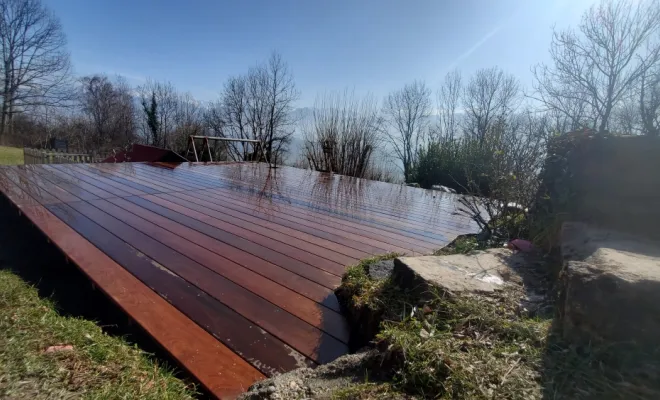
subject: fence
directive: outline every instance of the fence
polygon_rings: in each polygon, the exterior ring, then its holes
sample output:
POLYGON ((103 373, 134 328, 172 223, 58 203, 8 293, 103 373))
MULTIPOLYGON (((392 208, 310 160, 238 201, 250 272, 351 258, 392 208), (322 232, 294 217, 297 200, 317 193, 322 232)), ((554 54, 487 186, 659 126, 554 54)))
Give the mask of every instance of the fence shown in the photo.
POLYGON ((82 154, 47 151, 37 149, 23 148, 24 156, 24 164, 54 164, 77 163, 96 163, 102 160, 87 154, 82 154))

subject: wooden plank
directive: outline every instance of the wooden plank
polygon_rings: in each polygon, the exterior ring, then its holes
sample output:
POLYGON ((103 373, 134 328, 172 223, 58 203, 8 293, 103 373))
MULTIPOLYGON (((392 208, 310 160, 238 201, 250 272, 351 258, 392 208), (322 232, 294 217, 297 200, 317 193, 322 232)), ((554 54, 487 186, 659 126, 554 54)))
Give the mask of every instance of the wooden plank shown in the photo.
MULTIPOLYGON (((304 218, 331 223, 331 226, 337 226, 362 232, 368 235, 375 234, 372 238, 384 238, 381 240, 390 240, 389 244, 405 242, 415 245, 423 244, 422 245, 433 249, 437 248, 438 242, 430 238, 420 235, 410 233, 403 229, 403 230, 393 227, 391 222, 385 225, 381 223, 375 226, 377 227, 365 226, 364 221, 356 221, 354 216, 347 216, 340 214, 311 207, 307 207, 304 202, 298 202, 291 199, 284 199, 274 196, 270 201, 275 206, 282 208, 282 212, 294 216, 299 215, 304 218)), ((241 200, 245 198, 250 198, 254 199, 255 195, 222 189, 222 195, 241 200)), ((215 189, 214 192, 220 192, 221 189, 215 189)))
MULTIPOLYGON (((353 206, 369 206, 373 210, 390 213, 394 212, 394 216, 407 219, 411 216, 420 217, 422 222, 426 222, 430 214, 436 211, 438 205, 453 203, 458 197, 449 193, 445 198, 440 193, 423 189, 409 187, 402 185, 397 185, 334 174, 320 173, 288 167, 279 168, 278 173, 300 184, 295 187, 299 192, 310 196, 310 188, 320 188, 317 193, 330 194, 341 203, 353 208, 353 206), (314 181, 313 187, 304 183, 314 181), (443 202, 438 200, 440 197, 448 201, 443 202), (348 192, 348 196, 343 195, 348 192)), ((208 171, 227 174, 226 170, 220 170, 208 171)), ((439 213, 440 217, 449 213, 439 213)), ((265 174, 253 176, 259 178, 265 174)), ((245 164, 242 168, 248 168, 245 164)))
POLYGON ((162 190, 156 190, 141 184, 139 184, 112 174, 102 171, 91 166, 86 164, 76 164, 76 168, 77 167, 90 173, 93 175, 99 176, 122 184, 131 188, 133 188, 149 194, 158 193, 162 190))
POLYGON ((177 173, 170 170, 165 170, 144 164, 136 164, 134 167, 136 171, 152 179, 158 180, 162 182, 172 182, 178 186, 184 186, 188 187, 192 190, 217 187, 219 182, 199 181, 201 180, 190 179, 187 177, 182 177, 177 173))
POLYGON ((191 187, 186 187, 180 186, 172 182, 162 182, 149 177, 144 176, 131 163, 119 163, 115 164, 90 164, 90 167, 98 169, 102 172, 111 174, 151 188, 160 192, 164 192, 179 190, 191 190, 195 188, 191 187))
POLYGON ((253 324, 215 299, 166 269, 155 261, 67 205, 48 205, 51 212, 63 220, 84 237, 115 260, 149 287, 190 318, 251 363, 264 374, 269 375, 291 368, 292 364, 288 362, 286 348, 278 339, 253 328, 253 324), (268 354, 262 354, 265 348, 269 349, 268 354), (275 355, 285 358, 276 360, 275 355))
POLYGON ((272 222, 266 219, 238 212, 228 208, 224 208, 220 211, 208 209, 204 205, 204 200, 197 203, 180 199, 178 197, 166 195, 155 195, 184 206, 189 206, 205 214, 232 224, 242 226, 248 229, 269 237, 274 238, 283 236, 275 236, 274 232, 280 233, 288 236, 285 242, 299 248, 304 248, 314 252, 314 253, 343 265, 351 265, 362 259, 369 257, 369 253, 346 247, 322 238, 272 222), (201 206, 198 207, 192 204, 197 204, 201 206))
POLYGON ((155 293, 93 245, 42 206, 22 207, 22 211, 41 231, 111 299, 133 319, 203 385, 212 393, 221 398, 233 398, 242 392, 254 382, 263 378, 264 376, 155 293))
MULTIPOLYGON (((238 218, 232 214, 232 210, 225 208, 220 212, 209 208, 203 205, 204 201, 197 203, 183 200, 171 194, 160 194, 156 196, 175 203, 184 206, 194 209, 232 225, 286 244, 295 248, 318 256, 342 266, 352 265, 360 259, 369 257, 369 253, 359 252, 356 250, 352 253, 358 255, 358 257, 349 257, 335 250, 313 243, 313 239, 307 241, 298 239, 298 235, 309 238, 317 238, 311 235, 306 235, 294 230, 284 231, 282 226, 244 214, 233 212, 242 216, 245 218, 238 218), (250 218, 257 221, 257 223, 247 220, 250 218), (295 232, 293 236, 288 233, 295 232), (264 225, 267 229, 263 229, 264 225)), ((330 242, 329 248, 334 246, 340 250, 346 249, 332 242, 325 241, 325 244, 330 242)))
POLYGON ((44 168, 44 165, 41 165, 37 168, 32 168, 33 172, 39 176, 42 179, 51 183, 82 200, 91 200, 100 199, 97 195, 91 192, 86 190, 79 186, 71 183, 67 180, 61 178, 51 173, 48 169, 44 168))
MULTIPOLYGON (((441 233, 446 228, 441 221, 434 221, 430 216, 426 222, 422 224, 417 222, 401 221, 376 213, 352 207, 346 204, 337 204, 316 200, 309 194, 295 194, 287 190, 285 195, 273 194, 273 200, 296 206, 303 210, 319 214, 354 222, 361 225, 367 224, 372 225, 384 232, 398 233, 413 237, 423 242, 445 243, 446 239, 441 233)), ((251 193, 256 190, 247 186, 241 190, 231 190, 232 194, 245 196, 256 197, 251 193)))
POLYGON ((303 296, 288 288, 222 256, 146 220, 115 205, 104 200, 97 200, 88 202, 106 213, 154 239, 214 272, 299 318, 311 325, 335 337, 344 343, 348 342, 348 327, 345 320, 339 313, 303 296))
POLYGON ((227 258, 307 297, 336 311, 340 311, 340 306, 333 291, 310 280, 260 258, 219 241, 167 218, 139 206, 124 199, 114 198, 108 201, 130 212, 170 231, 219 255, 227 258))
POLYGON ((373 255, 394 251, 407 252, 407 249, 371 240, 370 239, 338 230, 325 227, 322 225, 303 220, 299 218, 276 214, 275 210, 260 209, 246 201, 242 203, 224 198, 216 198, 208 194, 197 192, 191 192, 189 193, 173 193, 168 196, 176 197, 197 204, 203 203, 204 206, 212 210, 221 211, 227 208, 253 216, 266 218, 270 221, 289 227, 294 227, 299 230, 337 243, 373 255))
POLYGON ((46 168, 53 172, 57 172, 64 179, 68 179, 73 182, 79 182, 92 187, 95 187, 108 193, 110 193, 114 196, 127 196, 134 195, 130 193, 110 185, 99 180, 75 171, 69 168, 65 165, 45 165, 44 168, 46 168))
POLYGON ((14 166, 13 167, 9 167, 2 170, 3 175, 9 180, 15 183, 19 187, 28 195, 35 199, 38 202, 42 204, 51 204, 60 202, 60 200, 56 198, 36 184, 22 175, 18 173, 18 168, 14 166))
POLYGON ((64 173, 56 169, 49 165, 43 165, 44 170, 49 172, 51 175, 56 177, 69 183, 77 186, 86 191, 95 195, 99 198, 106 198, 115 197, 116 194, 86 182, 73 176, 64 173))
MULTIPOLYGON (((364 225, 356 224, 352 224, 352 221, 344 219, 340 216, 328 216, 324 218, 319 213, 304 207, 282 201, 275 200, 271 207, 277 210, 279 215, 283 218, 294 221, 303 220, 306 225, 313 226, 309 224, 319 224, 329 228, 334 229, 334 231, 325 230, 330 233, 339 231, 346 232, 347 235, 358 235, 370 240, 366 243, 381 246, 379 247, 388 246, 394 251, 408 251, 410 249, 421 252, 428 252, 437 249, 437 245, 427 243, 422 240, 411 239, 403 234, 392 234, 386 235, 382 228, 376 233, 364 229, 364 225), (396 239, 391 236, 399 235, 396 239), (398 247, 398 250, 392 246, 398 247)), ((205 193, 211 195, 216 194, 215 198, 218 204, 227 200, 234 204, 239 204, 247 202, 251 205, 254 205, 256 201, 253 197, 235 193, 224 189, 214 189, 205 193)), ((190 195, 195 195, 195 193, 190 193, 190 195)))
MULTIPOLYGON (((361 180, 362 185, 341 184, 334 181, 342 176, 308 172, 307 176, 290 178, 290 173, 301 170, 285 167, 279 170, 272 180, 267 176, 266 180, 277 181, 278 176, 286 181, 297 181, 297 186, 283 189, 287 196, 296 197, 326 205, 336 210, 349 210, 360 215, 382 220, 409 224, 421 228, 428 227, 428 223, 435 217, 443 218, 442 224, 451 225, 456 224, 456 218, 444 218, 452 214, 448 211, 440 212, 432 209, 418 210, 409 204, 415 197, 388 196, 388 201, 384 202, 367 199, 373 181, 361 180), (311 179, 315 180, 313 187, 304 182, 311 179), (373 205, 374 203, 383 203, 386 207, 373 205), (322 182, 327 178, 333 183, 322 182), (358 191, 353 190, 357 187, 364 187, 358 191), (347 196, 342 192, 348 192, 347 196)), ((260 189, 264 184, 263 177, 266 173, 247 173, 243 170, 250 167, 258 171, 258 167, 246 164, 239 166, 232 166, 235 170, 231 172, 231 168, 217 169, 211 169, 203 166, 199 167, 208 171, 202 173, 217 176, 224 180, 232 181, 236 184, 240 183, 244 189, 260 189)), ((390 185, 391 186, 403 188, 402 186, 390 185)), ((426 232, 432 235, 433 231, 426 232)))
POLYGON ((71 164, 66 165, 57 165, 52 167, 65 171, 67 171, 73 175, 82 177, 83 176, 107 185, 118 189, 122 191, 131 195, 143 195, 147 193, 145 192, 101 176, 94 174, 86 169, 82 169, 79 165, 71 164))
POLYGON ((0 193, 3 193, 6 197, 12 201, 18 206, 24 206, 39 205, 39 203, 35 200, 26 192, 19 187, 15 182, 11 180, 4 174, 4 170, 9 169, 5 167, 0 167, 0 193))
MULTIPOLYGON (((348 347, 340 341, 268 302, 252 293, 144 234, 127 225, 90 204, 81 202, 68 204, 73 208, 114 234, 169 270, 189 282, 289 345, 294 349, 318 363, 327 363, 348 352, 348 347)), ((287 361, 294 365, 300 360, 299 356, 292 355, 279 363, 287 361)))
MULTIPOLYGON (((240 226, 234 225, 220 220, 216 220, 217 226, 224 231, 245 239, 283 254, 285 254, 292 258, 328 272, 339 276, 344 273, 345 265, 321 257, 305 249, 300 249, 285 243, 287 236, 274 232, 268 237, 256 232, 251 231, 240 226), (273 236, 278 237, 277 241, 272 239, 273 236)), ((177 193, 173 193, 158 197, 168 200, 177 193)))
MULTIPOLYGON (((265 247, 228 233, 214 226, 218 221, 201 213, 153 196, 144 198, 138 197, 130 197, 125 199, 142 207, 166 217, 215 239, 242 250, 295 273, 328 288, 333 289, 340 284, 341 278, 337 275, 332 274, 294 259, 265 247)), ((222 222, 217 224, 222 227, 222 222)))
POLYGON ((17 166, 16 169, 17 174, 28 181, 35 187, 35 186, 44 191, 47 192, 61 202, 78 201, 77 197, 56 185, 51 182, 44 179, 32 170, 35 168, 40 168, 40 165, 31 165, 29 166, 17 166))

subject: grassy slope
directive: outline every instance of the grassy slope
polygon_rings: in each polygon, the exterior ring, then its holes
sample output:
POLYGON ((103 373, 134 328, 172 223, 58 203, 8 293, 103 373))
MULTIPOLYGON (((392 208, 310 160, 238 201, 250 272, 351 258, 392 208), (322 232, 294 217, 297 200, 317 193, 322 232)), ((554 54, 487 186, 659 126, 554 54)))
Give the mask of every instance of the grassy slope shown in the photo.
POLYGON ((476 399, 505 398, 510 399, 542 398, 539 370, 551 321, 526 318, 516 312, 520 293, 507 291, 489 296, 456 297, 449 299, 439 293, 423 305, 413 308, 417 301, 390 280, 374 281, 366 274, 365 265, 374 260, 369 260, 349 269, 342 282, 342 287, 351 294, 351 307, 383 311, 381 330, 375 341, 394 371, 391 382, 383 383, 372 382, 346 388, 335 394, 336 399, 356 399, 405 398, 412 396, 419 398, 476 399))
POLYGON ((132 347, 120 339, 106 335, 99 326, 86 320, 64 317, 58 314, 51 303, 39 297, 35 288, 28 285, 12 272, 0 271, 0 398, 26 398, 37 399, 70 398, 119 399, 135 398, 146 399, 178 399, 193 398, 193 390, 169 372, 160 367, 136 347, 132 347), (68 346, 73 346, 70 350, 46 351, 53 346, 68 346))
POLYGON ((0 165, 10 165, 23 164, 24 160, 23 159, 23 150, 20 148, 8 147, 4 146, 0 146, 0 165))

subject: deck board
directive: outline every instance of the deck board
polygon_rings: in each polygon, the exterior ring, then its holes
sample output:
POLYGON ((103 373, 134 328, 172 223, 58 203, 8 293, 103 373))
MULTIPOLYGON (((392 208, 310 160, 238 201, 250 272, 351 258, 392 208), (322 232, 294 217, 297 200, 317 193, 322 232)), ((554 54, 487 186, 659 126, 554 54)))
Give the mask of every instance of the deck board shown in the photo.
POLYGON ((0 191, 51 239, 91 279, 217 397, 234 397, 256 380, 301 366, 324 364, 348 352, 349 330, 333 291, 338 286, 346 266, 369 256, 389 253, 428 254, 462 234, 478 231, 472 220, 456 213, 458 196, 284 167, 269 169, 267 165, 247 163, 124 163, 118 164, 33 165, 0 168, 0 191))

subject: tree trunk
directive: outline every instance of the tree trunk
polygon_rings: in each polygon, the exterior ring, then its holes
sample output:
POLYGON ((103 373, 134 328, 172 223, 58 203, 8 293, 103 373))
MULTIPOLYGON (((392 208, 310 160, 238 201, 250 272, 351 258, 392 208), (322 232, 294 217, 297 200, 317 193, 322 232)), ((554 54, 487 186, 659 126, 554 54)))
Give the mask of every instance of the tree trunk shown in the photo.
POLYGON ((1 113, 0 120, 0 139, 4 136, 6 129, 5 129, 7 121, 6 118, 8 111, 8 101, 7 96, 3 96, 3 100, 1 113))

